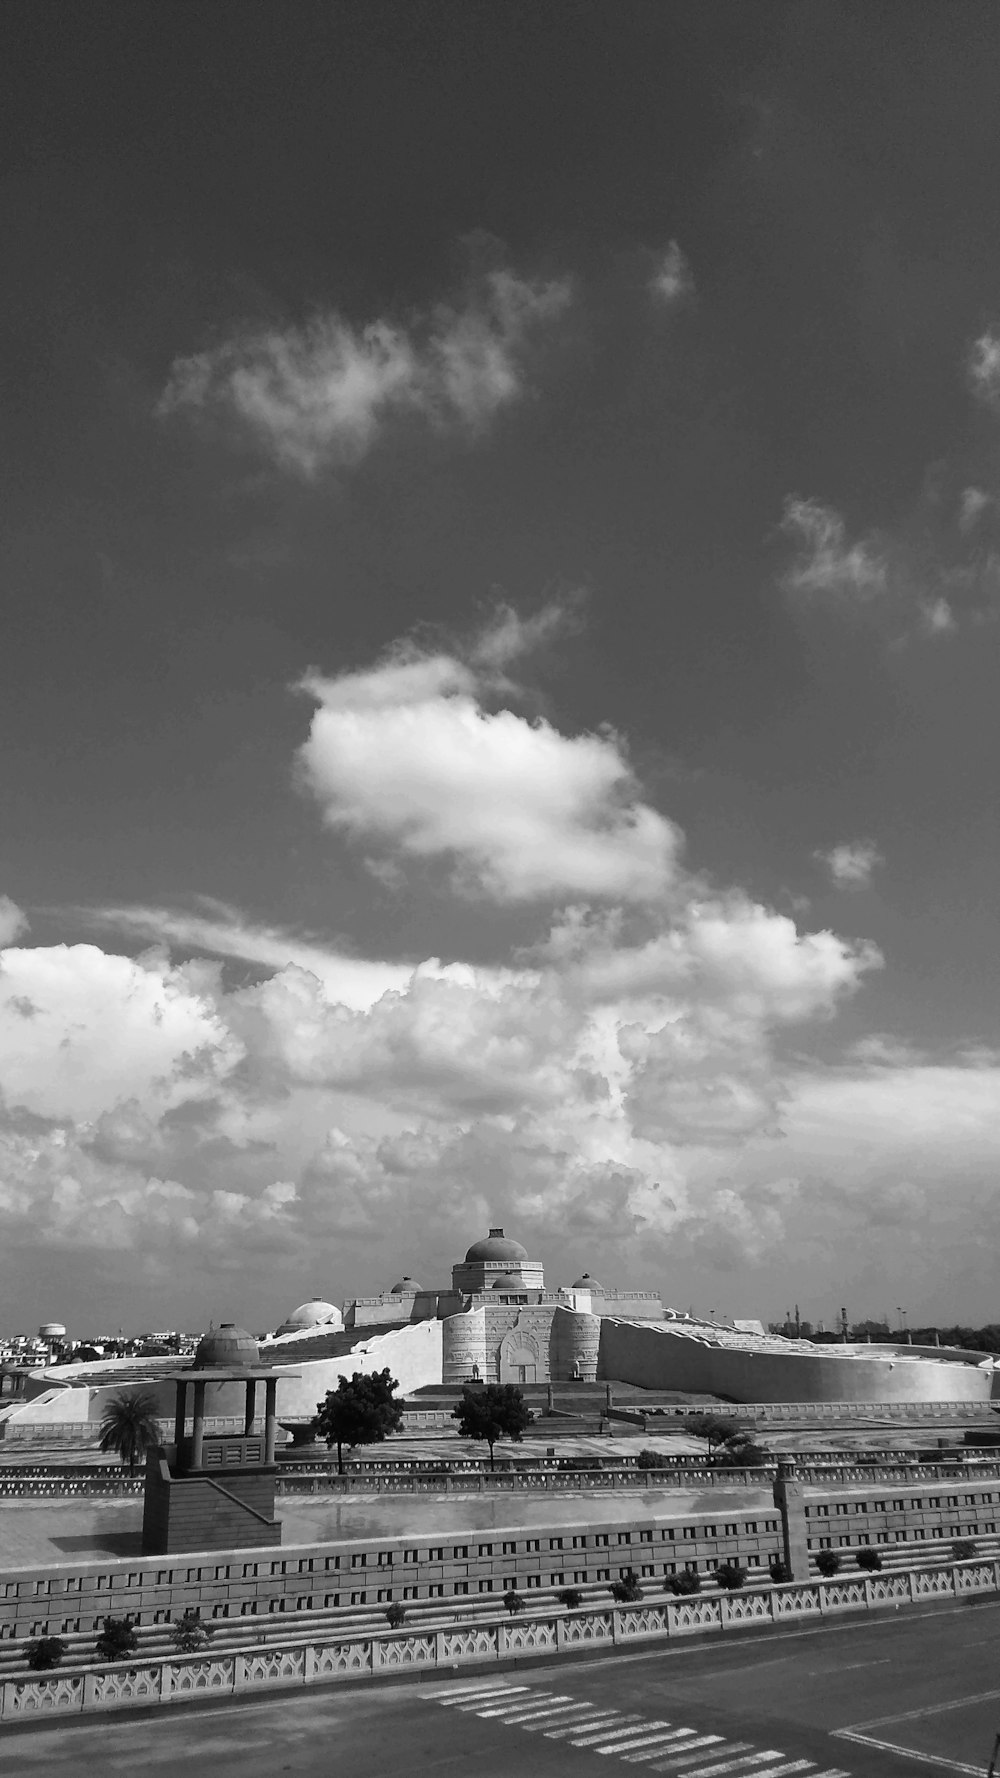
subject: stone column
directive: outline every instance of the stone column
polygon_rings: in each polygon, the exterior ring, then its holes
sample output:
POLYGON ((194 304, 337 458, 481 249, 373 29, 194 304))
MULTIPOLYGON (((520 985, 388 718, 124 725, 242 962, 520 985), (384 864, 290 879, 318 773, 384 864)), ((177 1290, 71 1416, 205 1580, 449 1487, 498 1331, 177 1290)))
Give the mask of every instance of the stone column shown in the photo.
POLYGON ((275 1460, 276 1432, 276 1400, 277 1378, 271 1377, 265 1381, 265 1440, 264 1463, 273 1464, 275 1460))
POLYGON ((255 1412, 256 1390, 256 1379, 248 1378, 246 1385, 245 1414, 244 1423, 244 1437, 248 1437, 252 1434, 255 1412))
POLYGON ((807 1525, 804 1508, 803 1489, 792 1463, 780 1462, 773 1489, 774 1501, 781 1515, 784 1556, 791 1578, 795 1580, 807 1580, 810 1574, 807 1525))
POLYGON ((174 1429, 174 1442, 179 1451, 184 1436, 186 1415, 186 1405, 187 1385, 184 1380, 177 1380, 176 1387, 175 1420, 174 1429))
POLYGON ((193 1434, 191 1464, 192 1469, 201 1470, 203 1463, 203 1450, 206 1382, 204 1378, 194 1381, 193 1434))

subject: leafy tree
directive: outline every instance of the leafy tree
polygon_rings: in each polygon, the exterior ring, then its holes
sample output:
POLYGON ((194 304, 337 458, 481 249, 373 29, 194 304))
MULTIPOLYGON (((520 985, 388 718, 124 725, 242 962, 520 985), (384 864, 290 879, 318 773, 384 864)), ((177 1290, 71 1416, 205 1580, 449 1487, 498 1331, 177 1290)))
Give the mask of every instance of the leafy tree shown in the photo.
POLYGON ((711 1413, 696 1413, 684 1417, 683 1428, 690 1436, 705 1440, 709 1459, 711 1459, 714 1449, 739 1436, 743 1429, 738 1421, 711 1413))
POLYGON ((662 1469, 666 1460, 661 1454, 649 1448, 644 1448, 638 1452, 635 1461, 637 1469, 645 1471, 662 1469))
POLYGON ((406 1617, 406 1608, 402 1602, 394 1601, 388 1605, 385 1611, 385 1616, 390 1628, 397 1629, 401 1627, 406 1617))
POLYGON ((67 1651, 67 1646, 61 1637, 46 1636, 29 1642, 26 1655, 28 1667, 35 1671, 52 1670, 60 1665, 67 1651))
POLYGON ((750 1439, 744 1438, 737 1441, 727 1442, 715 1459, 717 1466, 727 1468, 760 1468, 769 1465, 772 1460, 770 1452, 750 1439))
POLYGON ((621 1576, 617 1582, 612 1583, 610 1590, 613 1598, 620 1603, 634 1603, 642 1599, 642 1588, 635 1570, 630 1566, 621 1576))
POLYGON ((769 1563, 769 1574, 772 1580, 777 1584, 791 1581, 792 1575, 788 1564, 782 1557, 774 1556, 769 1563))
POLYGON ((865 1572, 876 1572, 881 1570, 883 1566, 881 1555, 873 1548, 863 1547, 858 1550, 856 1559, 857 1567, 865 1572))
POLYGON ((840 1571, 840 1557, 835 1551, 828 1549, 821 1549, 816 1556, 816 1567, 821 1576, 828 1578, 832 1577, 840 1571))
POLYGON ((513 1616, 524 1611, 527 1603, 523 1596, 517 1591, 516 1587, 511 1587, 503 1596, 503 1603, 509 1614, 513 1616))
POLYGON ((182 1653, 197 1653, 205 1648, 213 1632, 212 1627, 202 1621, 199 1607, 188 1607, 183 1614, 173 1625, 172 1635, 175 1648, 182 1653))
POLYGON ((163 1433, 157 1417, 158 1409, 156 1398, 149 1390, 131 1393, 121 1392, 107 1403, 102 1415, 99 1446, 102 1452, 115 1452, 128 1465, 130 1474, 134 1474, 146 1451, 162 1443, 163 1433))
POLYGON ((952 1543, 951 1549, 953 1558, 956 1562, 974 1559, 978 1553, 977 1543, 970 1539, 958 1539, 952 1543))
POLYGON ((125 1618, 106 1617, 103 1621, 102 1629, 96 1640, 96 1652, 100 1660, 111 1661, 123 1660, 135 1652, 138 1646, 138 1638, 132 1618, 129 1614, 125 1618))
POLYGON ((584 1596, 581 1590, 575 1587, 562 1589, 557 1596, 559 1601, 567 1610, 576 1609, 582 1606, 584 1602, 584 1596))
POLYGON ((695 1570, 686 1569, 668 1578, 666 1585, 667 1591, 676 1596, 687 1596, 699 1593, 701 1589, 701 1575, 695 1570))
POLYGON ((519 1444, 523 1432, 534 1419, 533 1413, 526 1407, 521 1390, 512 1384, 489 1384, 477 1387, 467 1384, 463 1388, 461 1401, 454 1409, 451 1417, 459 1421, 459 1436, 488 1442, 491 1470, 494 1466, 494 1446, 498 1440, 506 1437, 519 1444))
POLYGON ((359 1445, 383 1442, 386 1437, 400 1429, 403 1418, 403 1405, 393 1397, 398 1384, 386 1367, 382 1371, 366 1375, 356 1371, 349 1379, 342 1376, 335 1391, 328 1392, 323 1402, 317 1404, 318 1411, 312 1424, 316 1436, 324 1438, 328 1448, 336 1443, 339 1474, 343 1472, 343 1447, 353 1448, 359 1445))
POLYGON ((735 1562, 726 1562, 721 1564, 716 1568, 714 1577, 718 1586, 725 1590, 739 1590, 745 1585, 747 1574, 747 1569, 735 1562))

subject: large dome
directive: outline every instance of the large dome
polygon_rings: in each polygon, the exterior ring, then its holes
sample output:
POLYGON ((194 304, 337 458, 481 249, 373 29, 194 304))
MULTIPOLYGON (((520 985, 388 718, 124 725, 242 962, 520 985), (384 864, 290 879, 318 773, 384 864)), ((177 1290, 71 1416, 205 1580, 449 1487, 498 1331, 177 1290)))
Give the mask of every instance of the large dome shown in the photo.
POLYGON ((222 1323, 219 1328, 204 1335, 199 1342, 194 1357, 192 1369, 199 1370, 212 1368, 227 1369, 248 1369, 260 1365, 260 1355, 258 1342, 249 1332, 231 1323, 222 1323))
POLYGON ((473 1244, 466 1253, 466 1263, 489 1262, 510 1264, 528 1261, 528 1251, 518 1242, 506 1238, 502 1228, 492 1228, 488 1237, 473 1244))
POLYGON ((323 1299, 313 1298, 299 1306, 290 1314, 277 1331, 281 1335, 308 1330, 323 1326, 331 1326, 338 1329, 342 1326, 342 1316, 340 1310, 333 1304, 323 1299))
POLYGON ((572 1288, 576 1290, 587 1290, 599 1292, 604 1288, 602 1284, 588 1273, 584 1273, 581 1277, 574 1281, 572 1288))
POLYGON ((407 1295, 418 1294, 422 1292, 422 1286, 410 1276, 406 1275, 391 1287, 390 1295, 407 1295))

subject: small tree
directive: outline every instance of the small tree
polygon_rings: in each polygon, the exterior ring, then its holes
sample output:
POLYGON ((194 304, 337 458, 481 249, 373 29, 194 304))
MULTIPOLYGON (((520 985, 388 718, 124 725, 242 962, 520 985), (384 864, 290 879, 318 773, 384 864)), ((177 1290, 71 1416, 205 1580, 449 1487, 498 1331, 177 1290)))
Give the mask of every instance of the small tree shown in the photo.
POLYGON ((175 1648, 181 1653, 197 1653, 205 1648, 213 1632, 211 1627, 202 1621, 199 1607, 188 1607, 180 1618, 173 1624, 172 1635, 175 1648))
POLYGON ((584 1596, 581 1590, 575 1587, 569 1587, 560 1591, 557 1596, 559 1603, 569 1610, 576 1609, 582 1606, 584 1602, 584 1596))
POLYGON ((747 1569, 735 1562, 726 1562, 721 1564, 716 1568, 714 1577, 718 1586, 725 1590, 739 1590, 744 1586, 747 1576, 747 1569))
POLYGON ((34 1671, 46 1671, 59 1667, 67 1651, 67 1645, 61 1638, 54 1636, 46 1636, 30 1642, 26 1652, 27 1666, 34 1671))
POLYGON ((685 1417, 682 1428, 691 1436, 705 1440, 709 1459, 711 1459, 714 1449, 732 1439, 738 1438, 743 1430, 738 1421, 712 1413, 695 1413, 685 1417))
POLYGON ((402 1602, 394 1601, 388 1605, 385 1611, 386 1620, 392 1629, 399 1629, 406 1619, 406 1608, 402 1602))
POLYGON ((717 1465, 728 1468, 758 1468, 766 1466, 772 1462, 771 1455, 767 1449, 742 1436, 739 1440, 727 1441, 715 1459, 717 1465))
POLYGON ((872 1572, 881 1571, 883 1564, 881 1555, 874 1549, 867 1547, 862 1547, 857 1553, 856 1560, 857 1566, 861 1571, 872 1572))
POLYGON ((769 1563, 769 1573, 771 1580, 778 1584, 791 1581, 792 1577, 790 1567, 784 1559, 778 1556, 773 1556, 769 1563))
POLYGON ((516 1587, 511 1587, 503 1596, 503 1603, 508 1613, 513 1616, 526 1610, 526 1599, 517 1591, 516 1587))
POLYGON ((339 1473, 343 1473, 343 1447, 353 1448, 359 1445, 383 1442, 387 1436, 399 1430, 403 1419, 403 1405, 393 1397, 398 1384, 386 1367, 382 1371, 365 1375, 356 1371, 349 1379, 342 1376, 335 1391, 328 1392, 323 1402, 317 1404, 318 1410, 312 1425, 316 1436, 324 1438, 328 1448, 336 1444, 339 1473))
POLYGON ((840 1571, 840 1557, 835 1551, 828 1549, 821 1549, 816 1556, 816 1566, 819 1574, 825 1578, 831 1578, 840 1571))
POLYGON ((121 1392, 107 1403, 102 1414, 99 1445, 102 1453, 115 1452, 128 1465, 130 1474, 134 1474, 140 1461, 144 1459, 147 1450, 160 1444, 163 1436, 157 1416, 158 1408, 156 1397, 150 1391, 138 1391, 133 1393, 121 1392))
POLYGON ((107 1617, 103 1620, 102 1629, 96 1640, 96 1652, 100 1660, 111 1661, 123 1660, 135 1652, 138 1646, 138 1638, 132 1618, 129 1614, 123 1618, 107 1617))
POLYGON ((621 1576, 617 1582, 612 1583, 610 1590, 613 1598, 620 1603, 634 1603, 642 1599, 642 1588, 635 1570, 630 1566, 621 1576))
POLYGON ((458 1421, 459 1436, 487 1442, 490 1455, 490 1468, 494 1468, 494 1446, 498 1440, 506 1437, 519 1444, 524 1431, 535 1417, 525 1404, 522 1393, 514 1384, 489 1384, 477 1387, 466 1384, 463 1388, 461 1401, 450 1416, 458 1421))
POLYGON ((952 1543, 951 1550, 953 1558, 956 1562, 974 1559, 978 1553, 977 1543, 970 1539, 958 1539, 952 1543))
POLYGON ((687 1596, 699 1593, 701 1589, 701 1575, 695 1570, 686 1569, 668 1578, 666 1585, 666 1590, 676 1596, 687 1596))
POLYGON ((644 1448, 638 1452, 635 1461, 637 1469, 645 1471, 660 1469, 664 1467, 664 1459, 661 1454, 649 1448, 644 1448))

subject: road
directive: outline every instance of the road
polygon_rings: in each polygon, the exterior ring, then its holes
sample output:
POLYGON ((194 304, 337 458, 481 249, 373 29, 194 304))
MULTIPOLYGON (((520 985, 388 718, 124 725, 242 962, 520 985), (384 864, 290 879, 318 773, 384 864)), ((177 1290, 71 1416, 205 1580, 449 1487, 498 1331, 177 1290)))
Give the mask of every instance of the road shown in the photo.
POLYGON ((145 1770, 153 1778, 191 1778, 210 1770, 213 1778, 326 1778, 335 1771, 376 1778, 404 1770, 408 1778, 451 1778, 472 1771, 480 1778, 587 1778, 619 1769, 684 1778, 930 1778, 933 1773, 985 1773, 1000 1720, 1000 1601, 992 1600, 801 1630, 765 1631, 655 1651, 421 1680, 369 1689, 312 1691, 215 1707, 0 1734, 0 1771, 22 1778, 96 1778, 145 1770))

